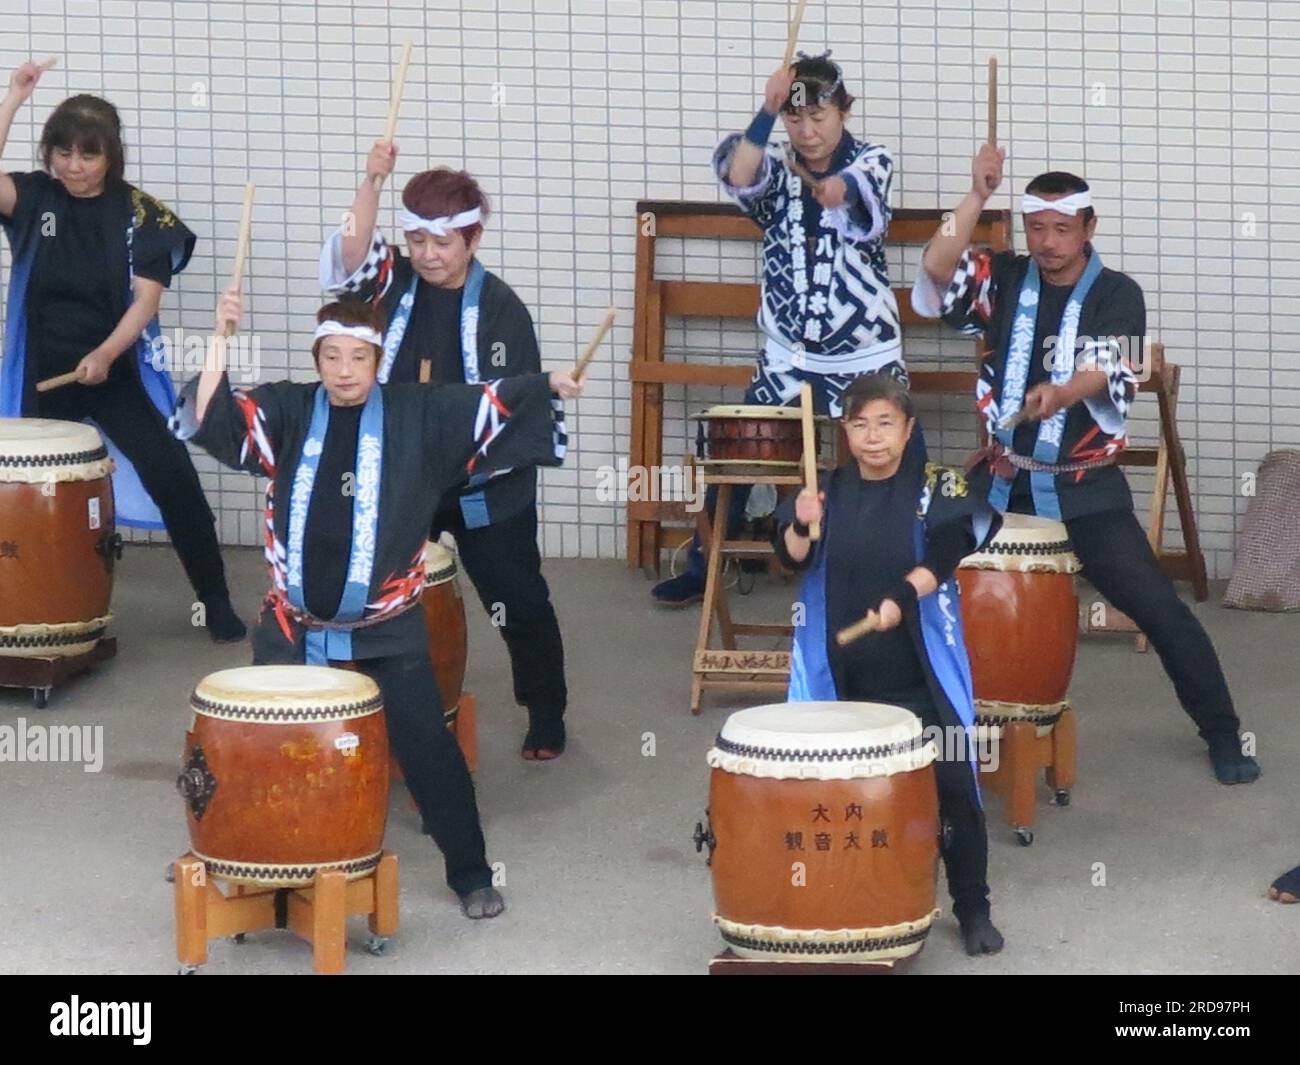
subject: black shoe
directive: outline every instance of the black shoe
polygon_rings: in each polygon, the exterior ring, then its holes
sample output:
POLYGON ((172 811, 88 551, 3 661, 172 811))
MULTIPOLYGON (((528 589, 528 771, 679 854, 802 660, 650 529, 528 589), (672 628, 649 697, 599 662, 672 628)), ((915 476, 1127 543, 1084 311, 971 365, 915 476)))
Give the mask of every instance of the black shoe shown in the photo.
POLYGON ((1243 753, 1240 738, 1234 734, 1229 736, 1213 737, 1207 740, 1209 753, 1216 779, 1222 784, 1229 785, 1254 782, 1260 776, 1262 771, 1256 759, 1243 753))
POLYGON ((652 589, 652 596, 658 605, 674 608, 680 608, 703 600, 705 588, 705 578, 688 572, 661 582, 652 589))
POLYGON ((206 626, 213 641, 220 643, 232 643, 242 641, 247 635, 247 627, 235 612, 228 596, 224 595, 203 601, 205 612, 206 626))
POLYGON ((970 917, 959 923, 966 953, 972 956, 999 953, 1004 945, 1004 938, 992 923, 988 915, 983 914, 970 917))
POLYGON ((470 919, 484 919, 496 917, 504 912, 505 904, 504 897, 494 888, 489 886, 480 888, 463 895, 459 896, 463 912, 470 919))

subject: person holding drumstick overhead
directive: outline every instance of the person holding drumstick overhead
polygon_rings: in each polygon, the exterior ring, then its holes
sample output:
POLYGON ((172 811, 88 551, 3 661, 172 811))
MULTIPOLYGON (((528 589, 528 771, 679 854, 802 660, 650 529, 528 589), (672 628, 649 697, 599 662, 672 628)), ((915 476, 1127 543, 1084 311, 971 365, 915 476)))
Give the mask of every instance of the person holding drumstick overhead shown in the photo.
MULTIPOLYGON (((796 402, 803 382, 812 384, 817 412, 840 415, 840 394, 858 374, 884 373, 906 383, 897 306, 889 281, 883 243, 891 214, 889 198, 894 163, 885 146, 856 139, 845 127, 854 100, 845 87, 842 71, 827 54, 777 68, 766 84, 763 104, 746 132, 727 135, 714 152, 713 169, 723 188, 763 230, 763 264, 758 325, 765 343, 744 403, 780 406, 796 402), (779 114, 790 139, 790 152, 768 142, 779 114)), ((655 585, 651 595, 660 606, 681 607, 701 600, 705 589, 705 563, 696 538, 685 573, 655 585)), ((740 524, 748 492, 736 490, 727 524, 730 532, 740 524)))
POLYGON ((376 681, 382 691, 391 745, 427 828, 445 855, 447 881, 470 918, 494 917, 505 905, 492 883, 470 775, 458 745, 445 728, 420 600, 424 582, 424 553, 429 526, 442 494, 476 472, 536 464, 557 465, 565 455, 561 412, 554 397, 573 398, 583 390, 571 371, 520 375, 495 382, 440 387, 378 384, 377 372, 383 352, 383 318, 379 309, 360 301, 330 303, 318 312, 312 352, 321 381, 309 384, 281 381, 233 391, 225 373, 222 337, 243 312, 238 289, 232 285, 218 303, 213 361, 181 391, 173 430, 183 439, 191 439, 227 466, 267 477, 266 550, 272 581, 252 637, 255 664, 352 662, 376 681))
MULTIPOLYGON (((13 253, 3 357, 0 363, 0 417, 30 416, 73 421, 91 419, 120 454, 113 480, 117 522, 149 528, 165 527, 200 602, 210 637, 220 642, 241 640, 248 631, 231 606, 214 520, 186 447, 168 434, 164 418, 172 412, 173 391, 165 369, 153 362, 159 330, 157 315, 163 291, 188 262, 197 239, 168 208, 125 181, 120 119, 112 103, 89 94, 63 100, 45 123, 39 150, 45 170, 0 175, 0 216, 13 253), (76 379, 49 391, 37 391, 37 382, 65 375, 76 379)), ((46 65, 27 62, 15 70, 0 108, 0 152, 18 108, 30 98, 46 65)))
POLYGON ((999 511, 1033 514, 1063 522, 1087 580, 1115 607, 1130 616, 1154 646, 1184 708, 1206 742, 1216 779, 1225 784, 1252 782, 1261 774, 1259 764, 1242 746, 1240 725, 1219 659, 1207 633, 1164 574, 1135 515, 1128 482, 1114 459, 1126 443, 1126 418, 1137 389, 1132 363, 1142 358, 1146 320, 1142 288, 1129 276, 1105 267, 1091 242, 1098 224, 1088 183, 1074 174, 1050 171, 1029 181, 1021 202, 1028 255, 976 249, 969 244, 983 205, 1001 183, 1005 153, 987 142, 972 160, 972 188, 925 249, 911 299, 916 312, 985 338, 987 353, 977 382, 977 406, 987 419, 991 444, 978 455, 972 478, 999 511))
POLYGON ((973 757, 974 708, 969 667, 953 575, 962 558, 985 545, 998 531, 1002 519, 969 489, 962 473, 927 462, 909 391, 886 374, 859 377, 843 392, 843 422, 851 459, 821 477, 820 490, 805 488, 778 508, 774 546, 785 565, 805 573, 799 596, 805 615, 795 632, 789 693, 791 703, 834 700, 877 702, 906 708, 947 737, 934 763, 942 828, 941 845, 953 906, 967 954, 997 953, 1004 941, 991 921, 987 879, 987 836, 973 757), (867 613, 861 636, 849 631, 867 613), (812 540, 810 526, 820 523, 820 538, 812 540))
MULTIPOLYGON (((406 255, 390 245, 377 225, 380 185, 395 169, 397 146, 383 139, 372 146, 346 224, 330 236, 322 249, 319 280, 329 295, 358 297, 382 307, 388 322, 378 374, 379 382, 473 383, 535 373, 540 369, 539 345, 529 311, 508 284, 484 268, 476 257, 489 209, 486 195, 468 172, 439 168, 418 173, 404 185, 399 222, 405 235, 406 255)), ((560 628, 543 574, 537 540, 536 469, 521 467, 491 475, 480 472, 448 496, 434 518, 431 539, 448 530, 454 535, 461 561, 484 606, 499 627, 510 655, 515 700, 528 711, 528 729, 520 752, 526 760, 549 761, 561 755, 567 742, 564 716, 568 699, 560 628)))

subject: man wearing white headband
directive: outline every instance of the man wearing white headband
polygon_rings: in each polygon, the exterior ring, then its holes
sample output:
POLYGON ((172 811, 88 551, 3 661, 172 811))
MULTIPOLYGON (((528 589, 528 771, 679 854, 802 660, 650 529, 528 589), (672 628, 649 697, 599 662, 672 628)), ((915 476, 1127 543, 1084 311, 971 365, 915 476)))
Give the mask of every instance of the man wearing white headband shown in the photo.
MULTIPOLYGON (((372 148, 346 224, 327 239, 320 260, 321 284, 331 296, 353 296, 381 306, 387 322, 379 371, 380 382, 430 381, 443 384, 472 383, 540 372, 539 346, 529 311, 507 283, 483 267, 476 257, 488 211, 486 197, 469 173, 441 168, 416 174, 403 188, 398 223, 405 235, 406 255, 388 244, 378 226, 378 183, 392 174, 397 149, 384 140, 372 148)), ((525 466, 493 475, 481 473, 452 493, 435 518, 432 536, 448 530, 455 536, 462 566, 505 640, 510 655, 516 701, 527 709, 529 722, 521 753, 526 760, 550 760, 564 751, 567 696, 562 637, 541 566, 537 542, 536 469, 525 466)))
MULTIPOLYGON (((553 397, 575 397, 582 387, 567 373, 521 375, 498 382, 443 387, 377 384, 376 371, 382 351, 382 315, 370 304, 353 301, 330 304, 320 310, 312 350, 320 383, 273 382, 248 390, 233 390, 218 358, 182 391, 172 429, 181 439, 191 439, 225 465, 268 478, 263 533, 272 582, 252 636, 254 664, 344 662, 371 676, 382 690, 390 744, 425 823, 444 855, 447 880, 470 918, 494 917, 505 905, 492 883, 470 775, 458 745, 445 728, 420 599, 423 587, 425 544, 433 515, 444 493, 475 473, 512 467, 559 464, 565 454, 561 412, 553 397)), ((239 290, 229 289, 217 307, 217 335, 241 319, 239 290)))
POLYGON ((977 384, 977 406, 986 418, 991 444, 976 455, 973 477, 998 510, 1037 515, 1063 522, 1088 580, 1110 602, 1133 619, 1157 651, 1184 708, 1206 741, 1216 778, 1224 784, 1252 782, 1260 773, 1256 760, 1243 752, 1239 721, 1215 650, 1206 632, 1165 576, 1135 515, 1129 485, 1114 459, 1126 444, 1126 418, 1137 389, 1133 367, 1145 351, 1145 304, 1140 286, 1125 274, 1104 267, 1091 242, 1098 224, 1087 183, 1073 174, 1052 171, 1030 181, 1020 205, 1029 255, 974 248, 969 245, 982 208, 1001 182, 1004 152, 986 143, 973 160, 973 187, 926 247, 911 298, 916 312, 985 339, 986 353, 977 384))

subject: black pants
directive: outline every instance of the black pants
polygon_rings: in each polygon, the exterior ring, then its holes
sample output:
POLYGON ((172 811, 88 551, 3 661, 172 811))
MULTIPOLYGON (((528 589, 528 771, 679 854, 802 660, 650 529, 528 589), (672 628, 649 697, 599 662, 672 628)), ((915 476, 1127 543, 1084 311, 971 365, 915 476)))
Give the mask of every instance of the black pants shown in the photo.
POLYGON ((1065 523, 1076 554, 1081 561, 1083 574, 1108 601, 1131 618, 1151 642, 1175 688, 1180 703, 1198 727, 1201 737, 1235 737, 1240 726, 1217 653, 1207 633, 1161 570, 1144 530, 1131 509, 1108 511, 1074 519, 1065 523))
POLYGON ((447 884, 460 895, 491 885, 492 873, 485 856, 485 845, 472 780, 460 748, 445 724, 434 672, 427 652, 422 652, 356 661, 357 668, 372 678, 381 689, 390 747, 400 766, 408 788, 422 815, 425 831, 432 836, 444 855, 447 884))
MULTIPOLYGON (((941 745, 940 756, 933 764, 938 794, 940 825, 940 847, 955 915, 961 923, 976 915, 988 916, 990 912, 989 889, 987 881, 988 847, 986 824, 978 790, 975 766, 969 759, 946 759, 941 745)), ((883 697, 871 687, 869 679, 847 670, 841 681, 841 698, 847 700, 887 703, 904 707, 917 715, 925 728, 960 728, 961 724, 945 703, 941 709, 926 689, 920 689, 902 696, 883 697)), ((968 742, 963 747, 967 753, 971 746, 968 742)))
POLYGON ((159 509, 173 545, 199 600, 219 599, 228 595, 224 568, 214 518, 185 445, 170 434, 163 419, 132 372, 119 370, 100 386, 71 385, 38 396, 37 416, 76 422, 90 416, 134 466, 143 485, 159 509))
POLYGON ((460 560, 485 609, 501 631, 510 655, 515 700, 530 711, 530 729, 540 743, 563 740, 563 717, 567 702, 563 645, 557 619, 541 569, 541 557, 537 545, 537 511, 532 503, 519 514, 481 528, 466 529, 457 500, 453 499, 435 517, 433 535, 449 530, 456 539, 460 560))

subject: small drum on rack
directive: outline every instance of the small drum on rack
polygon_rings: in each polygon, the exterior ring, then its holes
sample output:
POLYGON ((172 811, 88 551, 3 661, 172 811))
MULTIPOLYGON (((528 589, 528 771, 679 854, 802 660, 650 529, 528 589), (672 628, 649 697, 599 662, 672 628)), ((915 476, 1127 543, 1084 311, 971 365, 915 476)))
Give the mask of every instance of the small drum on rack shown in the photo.
POLYGON ((444 712, 449 724, 453 723, 461 697, 467 662, 467 628, 465 611, 459 583, 457 562, 454 554, 436 541, 428 541, 425 550, 425 581, 422 596, 422 602, 428 633, 429 649, 438 683, 444 712))
POLYGON ((970 658, 974 694, 978 703, 1056 707, 1064 702, 1077 653, 1078 603, 1075 574, 1081 569, 1063 524, 1053 520, 1018 514, 1006 514, 1002 527, 985 549, 964 559, 958 570, 963 626, 970 658))
POLYGON ((116 533, 111 478, 112 462, 97 431, 89 425, 55 420, 0 418, 0 656, 54 658, 75 656, 94 649, 108 625, 115 558, 120 557, 121 537, 116 533))
POLYGON ((796 466, 801 462, 803 447, 801 413, 799 407, 782 407, 763 405, 718 405, 690 417, 700 422, 697 437, 697 456, 706 463, 736 463, 750 465, 796 466))
POLYGON ((696 826, 696 849, 709 845, 716 911, 714 919, 731 950, 743 957, 802 962, 867 962, 891 965, 920 951, 934 919, 938 854, 938 803, 933 767, 936 749, 924 736, 920 720, 904 708, 872 703, 811 702, 765 705, 730 715, 707 757, 712 770, 707 825, 696 826))
POLYGON ((191 694, 192 724, 186 735, 184 765, 176 784, 185 801, 192 853, 206 864, 209 874, 226 880, 269 887, 296 887, 310 884, 317 870, 342 870, 352 880, 372 873, 380 860, 388 807, 389 757, 381 695, 375 681, 360 673, 320 666, 248 666, 220 671, 204 678, 191 694))

